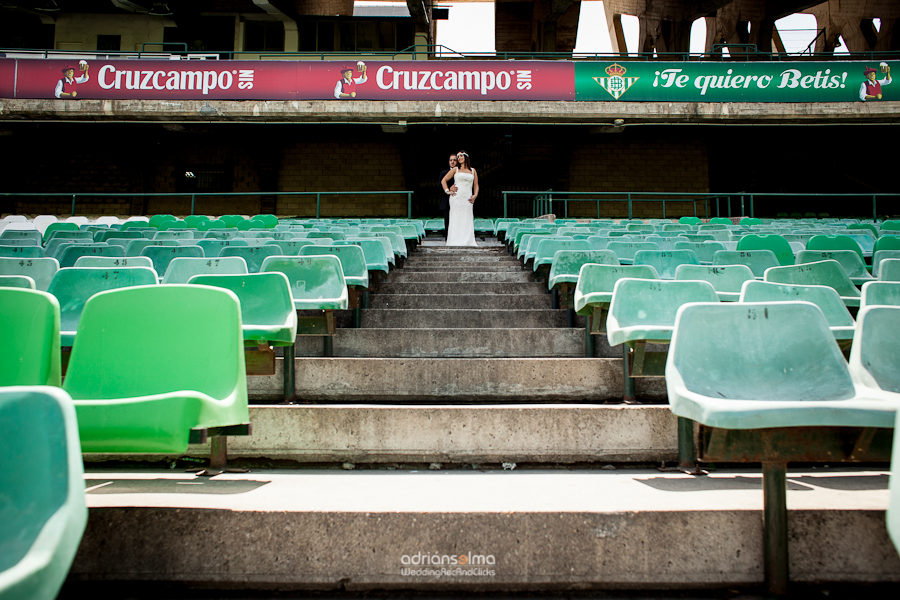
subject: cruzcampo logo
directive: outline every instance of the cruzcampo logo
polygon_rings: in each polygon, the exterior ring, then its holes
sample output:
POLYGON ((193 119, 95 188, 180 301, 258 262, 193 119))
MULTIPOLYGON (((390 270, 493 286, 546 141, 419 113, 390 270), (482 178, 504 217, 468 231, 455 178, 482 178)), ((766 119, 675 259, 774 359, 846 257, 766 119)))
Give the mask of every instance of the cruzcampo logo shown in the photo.
POLYGON ((636 77, 624 77, 626 70, 623 66, 614 63, 605 69, 608 77, 593 77, 593 79, 615 99, 618 99, 640 78, 636 77))

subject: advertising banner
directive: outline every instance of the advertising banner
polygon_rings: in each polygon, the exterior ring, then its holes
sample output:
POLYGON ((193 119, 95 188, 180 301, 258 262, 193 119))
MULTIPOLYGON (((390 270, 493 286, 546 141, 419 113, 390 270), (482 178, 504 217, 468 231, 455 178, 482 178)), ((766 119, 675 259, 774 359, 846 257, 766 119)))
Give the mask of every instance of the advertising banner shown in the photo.
POLYGON ((32 59, 0 60, 0 91, 7 95, 11 89, 15 98, 107 99, 293 100, 575 100, 573 63, 560 61, 392 61, 388 62, 238 61, 85 60, 71 61, 32 59))
POLYGON ((743 102, 842 102, 867 100, 900 99, 900 87, 890 89, 890 64, 883 62, 659 62, 624 62, 575 62, 576 100, 584 101, 743 102))

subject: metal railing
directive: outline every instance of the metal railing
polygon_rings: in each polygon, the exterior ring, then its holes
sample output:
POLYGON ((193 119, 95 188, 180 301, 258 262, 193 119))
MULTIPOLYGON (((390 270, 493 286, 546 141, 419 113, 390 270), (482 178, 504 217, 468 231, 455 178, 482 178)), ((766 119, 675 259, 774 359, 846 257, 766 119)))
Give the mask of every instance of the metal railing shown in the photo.
POLYGON ((740 211, 739 216, 755 216, 757 202, 771 199, 789 201, 811 198, 826 199, 844 199, 858 203, 860 199, 871 200, 872 219, 877 219, 879 199, 900 199, 900 193, 782 193, 778 192, 758 193, 739 192, 729 193, 651 192, 571 192, 547 190, 543 191, 502 191, 503 217, 509 217, 509 206, 511 197, 524 196, 531 201, 531 217, 554 213, 553 205, 562 203, 563 218, 568 218, 568 206, 570 202, 592 202, 596 204, 597 218, 601 218, 601 204, 610 202, 627 203, 627 218, 633 218, 635 202, 661 203, 662 218, 666 218, 666 203, 693 203, 693 216, 698 216, 698 203, 702 203, 703 216, 732 216, 732 206, 739 203, 740 211), (715 214, 711 213, 711 202, 715 210, 715 214), (722 214, 722 204, 724 204, 726 214, 722 214))
MULTIPOLYGON (((593 53, 553 52, 461 52, 440 44, 419 44, 396 50, 382 51, 342 51, 328 52, 316 51, 296 52, 224 51, 206 50, 193 52, 186 49, 174 52, 158 51, 146 52, 101 51, 0 48, 0 54, 13 58, 54 58, 131 59, 166 59, 178 57, 204 59, 217 55, 222 60, 344 60, 349 57, 393 60, 399 57, 409 57, 414 60, 548 60, 589 61, 671 61, 678 62, 701 61, 719 61, 744 62, 748 59, 777 61, 796 60, 809 61, 824 60, 831 61, 900 59, 900 51, 873 51, 838 54, 828 52, 818 53, 805 50, 791 53, 761 52, 753 44, 718 44, 711 52, 615 52, 593 53), (723 53, 724 48, 729 50, 728 56, 723 53)), ((147 42, 141 46, 164 46, 164 44, 147 42)))
POLYGON ((322 201, 323 197, 344 196, 353 196, 392 195, 405 196, 407 201, 407 218, 412 218, 412 197, 414 192, 409 190, 388 190, 384 191, 330 191, 308 192, 225 192, 221 193, 207 192, 137 193, 124 192, 120 193, 92 193, 88 192, 70 193, 35 193, 0 192, 0 197, 12 197, 71 198, 71 214, 75 217, 78 198, 118 198, 135 197, 148 198, 165 197, 169 198, 176 197, 190 198, 190 215, 194 215, 196 211, 196 202, 198 198, 213 197, 244 197, 267 196, 286 197, 303 196, 311 197, 315 195, 316 218, 321 217, 322 201))

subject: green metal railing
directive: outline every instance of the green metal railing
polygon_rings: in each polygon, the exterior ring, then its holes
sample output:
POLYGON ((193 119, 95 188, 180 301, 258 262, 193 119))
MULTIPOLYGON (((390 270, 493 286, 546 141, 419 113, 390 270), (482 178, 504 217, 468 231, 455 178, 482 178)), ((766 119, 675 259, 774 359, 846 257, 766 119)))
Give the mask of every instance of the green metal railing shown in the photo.
POLYGON ((835 199, 845 199, 849 201, 871 200, 872 216, 874 220, 878 216, 878 199, 900 199, 900 193, 752 193, 744 192, 722 193, 648 192, 572 192, 545 190, 547 191, 502 191, 503 209, 503 217, 509 217, 510 198, 525 196, 527 201, 531 202, 531 217, 553 213, 554 202, 562 204, 563 218, 568 218, 568 203, 573 202, 595 202, 597 210, 597 218, 601 218, 600 210, 602 202, 627 202, 627 218, 633 218, 634 202, 652 202, 661 203, 662 218, 666 218, 666 203, 678 202, 682 203, 689 202, 693 204, 693 216, 698 216, 698 203, 702 203, 704 216, 732 216, 732 204, 739 202, 740 208, 739 216, 755 216, 757 201, 763 199, 777 199, 794 200, 806 198, 835 199), (723 215, 721 209, 721 201, 725 201, 727 215, 723 215), (711 215, 710 202, 714 202, 715 215, 711 215))
POLYGON ((323 197, 339 196, 352 196, 393 195, 405 196, 407 201, 407 218, 412 218, 412 197, 414 192, 409 190, 389 190, 385 191, 331 191, 309 192, 238 192, 216 193, 207 192, 203 193, 178 192, 170 193, 91 193, 87 192, 71 193, 30 193, 0 192, 1 197, 40 197, 45 198, 58 197, 71 198, 71 214, 75 217, 78 198, 111 198, 140 197, 144 198, 167 197, 177 197, 190 198, 190 214, 195 215, 197 199, 207 197, 240 197, 269 196, 283 197, 304 196, 310 197, 315 196, 316 204, 316 219, 321 216, 322 201, 323 197))

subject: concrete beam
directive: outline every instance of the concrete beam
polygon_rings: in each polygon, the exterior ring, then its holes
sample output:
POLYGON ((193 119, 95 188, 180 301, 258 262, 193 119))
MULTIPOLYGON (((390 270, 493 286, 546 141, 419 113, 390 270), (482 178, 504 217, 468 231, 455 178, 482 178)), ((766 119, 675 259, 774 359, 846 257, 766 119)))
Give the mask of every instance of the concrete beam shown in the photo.
POLYGON ((133 100, 105 100, 87 99, 76 102, 40 99, 0 99, 0 121, 19 122, 25 121, 201 123, 208 125, 218 122, 394 124, 402 120, 412 127, 421 123, 464 124, 491 123, 613 125, 617 119, 623 119, 625 128, 639 124, 697 123, 716 124, 831 124, 900 123, 900 109, 897 101, 824 103, 728 103, 502 101, 437 102, 433 101, 374 101, 358 102, 312 101, 211 101, 210 105, 217 109, 215 117, 206 117, 198 111, 207 104, 203 101, 133 100))

